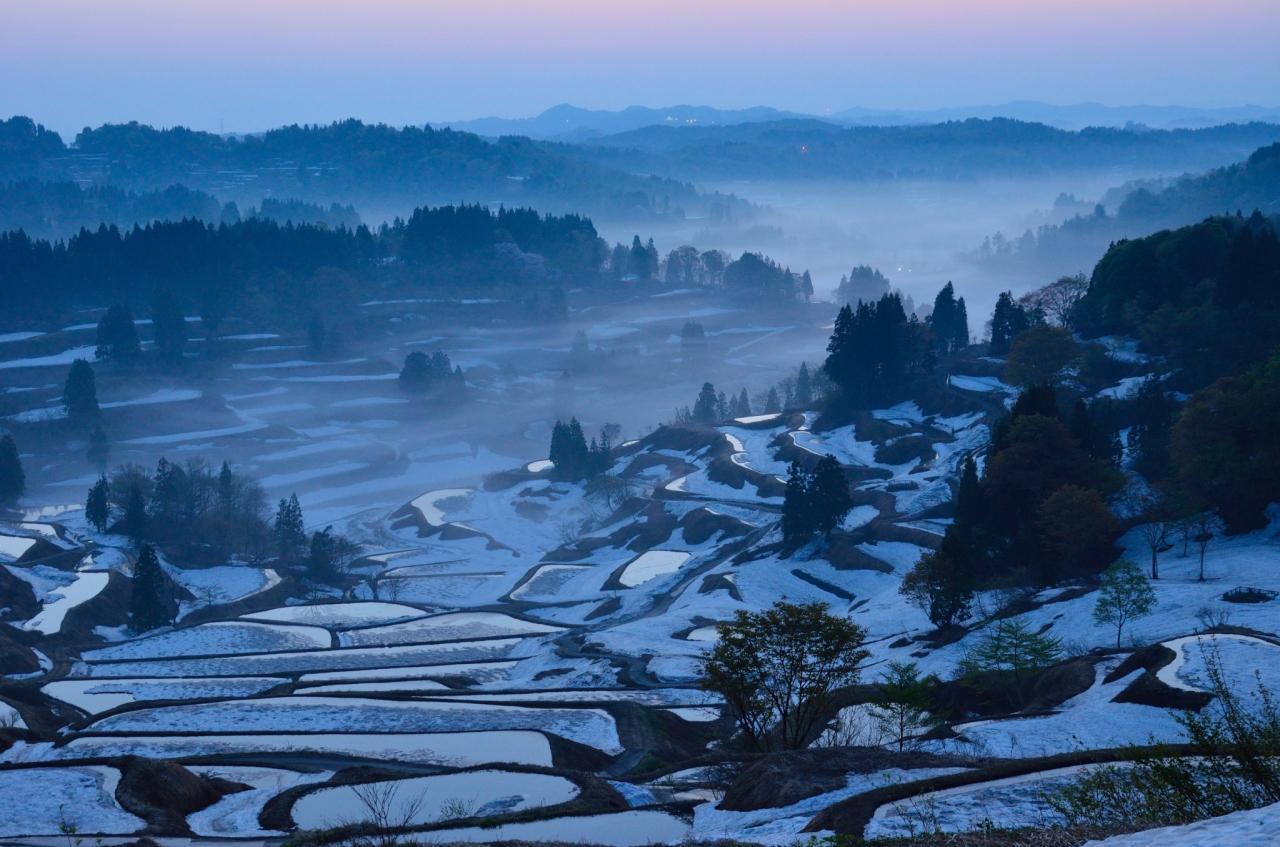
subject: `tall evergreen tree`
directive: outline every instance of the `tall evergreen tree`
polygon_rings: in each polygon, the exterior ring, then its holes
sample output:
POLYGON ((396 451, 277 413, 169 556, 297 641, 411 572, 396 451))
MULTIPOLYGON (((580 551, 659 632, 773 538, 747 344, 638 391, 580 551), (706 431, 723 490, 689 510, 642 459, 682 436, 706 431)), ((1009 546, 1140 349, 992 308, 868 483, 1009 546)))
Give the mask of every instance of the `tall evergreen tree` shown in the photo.
POLYGON ((719 419, 719 407, 717 394, 712 383, 708 382, 703 385, 692 409, 692 415, 695 422, 702 423, 713 423, 719 419))
POLYGON ((771 386, 768 391, 766 397, 765 406, 763 412, 766 414, 774 414, 782 411, 780 400, 776 386, 771 386))
POLYGON ((797 462, 790 464, 784 495, 781 524, 784 541, 795 546, 804 543, 812 534, 815 528, 814 516, 811 509, 810 490, 813 483, 813 476, 797 462))
POLYGON ((752 415, 750 401, 745 386, 738 395, 737 405, 736 417, 748 417, 752 415))
POLYGON ((134 566, 130 604, 130 628, 137 633, 145 632, 172 623, 171 599, 168 582, 152 546, 145 544, 140 547, 138 559, 134 566))
POLYGON ((121 530, 137 544, 146 538, 149 531, 149 519, 147 514, 144 494, 140 486, 135 485, 130 487, 127 494, 123 518, 121 522, 121 530))
POLYGON ((808 495, 810 511, 812 515, 815 529, 824 535, 829 535, 841 522, 854 505, 844 473, 838 462, 832 456, 824 456, 816 466, 808 495))
POLYGON ((132 314, 126 305, 116 304, 110 307, 98 324, 96 356, 101 359, 109 359, 124 364, 136 362, 140 355, 140 344, 132 314))
POLYGON ((994 355, 1004 355, 1008 350, 1013 339, 1036 323, 1035 316, 1013 299, 1011 292, 1006 291, 999 295, 992 315, 990 338, 990 352, 994 355))
POLYGON ((279 501, 273 528, 276 539, 278 554, 281 560, 292 563, 298 560, 307 543, 302 510, 295 492, 290 497, 279 501))
POLYGON ((803 409, 810 409, 813 404, 813 397, 811 379, 807 364, 802 362, 797 375, 794 392, 794 406, 803 409))
POLYGON ((12 436, 6 433, 0 440, 0 505, 14 505, 25 491, 26 478, 16 443, 12 436))
POLYGON ((64 386, 63 401, 69 420, 78 425, 86 425, 96 421, 99 415, 99 405, 96 390, 96 381, 92 366, 85 359, 77 359, 71 364, 64 386))
POLYGON ((109 486, 105 475, 101 475, 89 490, 86 501, 86 518, 89 522, 99 532, 105 532, 109 523, 109 486))

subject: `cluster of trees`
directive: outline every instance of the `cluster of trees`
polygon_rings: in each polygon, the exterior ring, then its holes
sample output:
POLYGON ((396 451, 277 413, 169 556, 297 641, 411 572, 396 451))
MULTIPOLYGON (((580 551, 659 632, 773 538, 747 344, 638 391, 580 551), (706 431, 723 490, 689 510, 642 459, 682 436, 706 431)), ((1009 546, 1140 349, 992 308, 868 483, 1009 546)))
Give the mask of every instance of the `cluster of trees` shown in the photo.
POLYGON ((1097 435, 1098 427, 1087 404, 1075 403, 1068 417, 1060 413, 1056 391, 1046 384, 1023 391, 1007 418, 996 428, 981 480, 972 456, 965 461, 955 500, 955 517, 938 550, 924 556, 903 582, 902 593, 926 611, 934 625, 944 627, 966 619, 974 591, 1004 585, 1052 585, 1064 579, 1093 576, 1115 557, 1114 541, 1122 528, 1107 506, 1106 498, 1120 486, 1120 476, 1111 463, 1117 458, 1113 442, 1097 435))
POLYGON ((909 318, 898 293, 887 293, 876 302, 859 302, 856 306, 844 305, 838 313, 827 349, 828 353, 824 366, 827 375, 839 391, 839 400, 851 408, 865 408, 880 405, 892 405, 909 391, 911 382, 915 377, 931 372, 936 361, 929 327, 912 314, 909 318))
POLYGON ((652 238, 643 244, 639 236, 635 234, 630 248, 620 242, 616 244, 610 254, 609 267, 614 277, 619 280, 630 278, 642 281, 646 281, 658 278, 659 272, 659 255, 652 238))
POLYGON ((749 299, 754 302, 807 302, 814 292, 811 276, 807 270, 799 274, 793 273, 789 267, 783 268, 771 259, 761 254, 747 252, 726 267, 723 274, 723 284, 726 291, 733 295, 749 299))
POLYGON ((970 342, 967 308, 964 297, 955 298, 954 285, 949 281, 936 295, 932 311, 928 319, 929 326, 932 331, 935 348, 939 353, 951 353, 969 346, 970 342))
POLYGON ((398 383, 401 390, 414 395, 445 395, 452 399, 460 399, 465 393, 465 376, 460 366, 453 366, 447 353, 439 350, 429 355, 418 350, 407 355, 398 378, 398 383))
POLYGON ((357 546, 347 538, 333 532, 332 525, 307 535, 302 509, 295 493, 279 501, 271 529, 278 560, 285 566, 302 567, 309 578, 318 583, 332 583, 340 579, 358 550, 357 546))
POLYGON ((1145 350, 1162 357, 1176 373, 1174 387, 1187 392, 1201 387, 1220 376, 1241 373, 1248 365, 1266 358, 1280 342, 1280 245, 1275 222, 1256 212, 1247 218, 1239 215, 1210 218, 1199 224, 1115 244, 1096 265, 1087 291, 1074 310, 1075 327, 1086 337, 1119 334, 1141 339, 1145 350))
POLYGON ((850 273, 842 276, 837 288, 837 301, 843 304, 855 304, 859 302, 875 302, 890 292, 890 281, 880 270, 867 265, 854 266, 850 273))
POLYGON ((610 427, 604 427, 598 440, 594 437, 588 442, 579 421, 574 416, 567 424, 557 420, 553 427, 548 459, 554 464, 553 474, 558 480, 575 481, 596 477, 606 472, 610 466, 612 449, 610 427))
POLYGON ((847 480, 839 463, 832 457, 824 456, 811 471, 794 462, 790 466, 785 490, 781 524, 784 542, 790 546, 803 545, 816 534, 827 536, 838 526, 854 505, 847 480))
POLYGON ((87 518, 100 532, 112 529, 136 540, 192 550, 207 549, 219 556, 236 554, 257 558, 267 557, 270 545, 270 531, 264 518, 266 497, 259 483, 236 472, 224 461, 217 471, 199 458, 179 464, 161 457, 153 473, 137 465, 122 465, 109 476, 101 476, 90 490, 86 503, 87 518))
POLYGON ((679 288, 692 287, 719 287, 723 285, 725 270, 732 261, 729 255, 719 250, 700 251, 691 246, 681 246, 670 251, 663 261, 663 279, 668 286, 679 288))

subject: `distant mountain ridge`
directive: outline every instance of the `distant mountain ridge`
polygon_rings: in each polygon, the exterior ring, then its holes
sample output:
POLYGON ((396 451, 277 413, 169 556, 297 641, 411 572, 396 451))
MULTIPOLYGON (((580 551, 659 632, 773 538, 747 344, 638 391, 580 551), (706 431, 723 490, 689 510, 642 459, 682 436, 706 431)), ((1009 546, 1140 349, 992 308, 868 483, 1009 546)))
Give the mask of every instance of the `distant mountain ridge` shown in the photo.
POLYGON ((1115 106, 1091 102, 1052 104, 1028 99, 999 104, 962 106, 922 110, 857 107, 819 115, 759 106, 737 109, 723 109, 702 105, 679 105, 664 107, 631 106, 620 110, 588 109, 562 103, 531 117, 515 118, 488 117, 471 120, 433 121, 434 125, 472 132, 484 136, 521 135, 537 139, 569 141, 589 141, 595 138, 655 126, 678 127, 726 126, 787 120, 813 120, 845 126, 898 126, 940 123, 955 120, 1004 118, 1040 123, 1062 129, 1076 130, 1091 126, 1102 127, 1146 126, 1155 129, 1197 129, 1231 123, 1280 122, 1280 108, 1249 104, 1224 107, 1198 107, 1142 104, 1115 106))
POLYGON ((585 109, 565 103, 554 106, 533 117, 521 118, 487 117, 473 120, 433 122, 434 125, 491 137, 519 135, 537 139, 570 141, 585 140, 652 126, 721 126, 810 117, 806 115, 763 106, 732 110, 720 109, 708 106, 678 105, 667 107, 632 106, 618 111, 585 109))

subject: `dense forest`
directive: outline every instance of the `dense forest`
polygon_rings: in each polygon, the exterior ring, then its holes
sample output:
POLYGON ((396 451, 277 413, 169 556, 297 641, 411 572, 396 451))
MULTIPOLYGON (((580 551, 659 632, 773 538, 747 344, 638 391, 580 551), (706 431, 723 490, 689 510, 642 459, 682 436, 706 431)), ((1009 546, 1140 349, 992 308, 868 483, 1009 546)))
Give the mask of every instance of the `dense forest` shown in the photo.
POLYGON ((70 237, 83 228, 95 229, 102 224, 124 228, 161 221, 199 220, 208 223, 235 223, 244 218, 263 218, 281 223, 312 224, 353 229, 362 222, 353 206, 334 203, 327 207, 305 201, 264 198, 258 206, 241 210, 235 202, 223 203, 209 193, 172 185, 162 190, 134 192, 111 185, 81 185, 72 181, 50 182, 25 179, 0 185, 0 231, 21 230, 33 238, 54 239, 70 237))
POLYGON ((751 206, 729 195, 702 194, 686 183, 624 172, 571 159, 555 147, 513 136, 490 141, 472 134, 427 126, 398 128, 349 120, 327 125, 289 126, 254 135, 231 137, 177 127, 162 130, 134 122, 84 129, 69 146, 61 137, 23 116, 0 122, 0 180, 71 180, 115 185, 138 192, 156 191, 177 184, 242 203, 256 203, 266 196, 293 197, 327 205, 334 202, 405 207, 479 200, 639 219, 693 215, 727 218, 750 215, 751 206))
POLYGON ((725 126, 675 128, 655 126, 603 138, 582 147, 559 146, 561 150, 595 164, 689 179, 752 178, 952 178, 988 175, 1023 176, 1136 165, 1171 170, 1202 170, 1239 159, 1261 146, 1280 140, 1280 126, 1261 123, 1223 126, 1200 130, 1142 130, 1091 128, 1074 132, 1003 118, 987 120, 972 119, 920 126, 839 127, 819 120, 795 120, 725 126))
POLYGON ((1140 183, 1107 192, 1112 209, 1099 203, 1090 213, 1076 215, 1056 225, 1046 225, 1012 240, 999 233, 985 240, 975 253, 975 259, 985 264, 1059 273, 1072 272, 1095 261, 1113 240, 1150 233, 1162 228, 1185 225, 1211 215, 1259 208, 1266 215, 1280 212, 1280 142, 1254 151, 1244 162, 1166 182, 1140 183))
MULTIPOLYGON (((966 620, 977 591, 1012 585, 1053 585, 1064 579, 1095 576, 1119 555, 1114 544, 1126 527, 1107 502, 1124 504, 1123 513, 1156 528, 1184 527, 1183 536, 1205 546, 1220 533, 1236 534, 1264 526, 1267 506, 1280 498, 1280 441, 1274 423, 1280 409, 1280 251, 1276 221, 1258 213, 1228 216, 1114 245, 1098 263, 1086 287, 1056 285, 1077 295, 1052 318, 1040 305, 1053 297, 1000 298, 991 322, 991 353, 1005 354, 1004 378, 1025 388, 995 432, 980 475, 975 461, 966 463, 955 501, 955 518, 940 549, 922 558, 902 589, 942 628, 966 620), (1116 363, 1102 352, 1109 335, 1139 338, 1141 355, 1158 368, 1131 394, 1103 398, 1095 387, 1117 377, 1100 373, 1116 363), (1140 485, 1122 475, 1124 469, 1141 473, 1140 485), (1088 346, 1077 345, 1067 328, 1084 338, 1088 346)), ((1166 536, 1150 534, 1152 579, 1159 578, 1156 555, 1166 536)), ((839 321, 827 370, 839 367, 839 321)))

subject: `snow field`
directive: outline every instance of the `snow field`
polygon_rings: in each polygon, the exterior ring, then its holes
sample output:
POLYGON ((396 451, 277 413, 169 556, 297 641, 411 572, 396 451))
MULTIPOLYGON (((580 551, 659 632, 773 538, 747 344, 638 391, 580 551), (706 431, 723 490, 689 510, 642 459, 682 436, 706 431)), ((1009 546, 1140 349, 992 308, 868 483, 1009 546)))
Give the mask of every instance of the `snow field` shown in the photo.
POLYGON ((60 824, 73 825, 79 834, 121 835, 135 833, 147 825, 145 821, 124 811, 115 800, 115 789, 121 774, 114 768, 98 766, 0 770, 0 797, 6 798, 4 813, 0 815, 0 836, 61 836, 60 824))
POLYGON ((654 579, 676 572, 691 556, 689 552, 662 550, 649 550, 628 563, 617 579, 624 587, 633 588, 654 579))
POLYGON ((73 582, 68 585, 53 589, 45 600, 45 604, 39 613, 21 626, 22 628, 50 635, 58 633, 61 629, 67 613, 76 607, 94 598, 105 589, 109 581, 109 573, 97 571, 78 572, 73 582))
POLYGON ((281 678, 253 677, 252 678, 128 679, 99 680, 65 679, 48 683, 40 689, 46 694, 93 715, 121 706, 137 702, 245 697, 255 696, 287 681, 281 678))
POLYGON ((433 643, 467 639, 541 635, 563 631, 563 628, 518 619, 502 613, 488 612, 459 612, 423 618, 407 622, 344 632, 339 636, 342 646, 364 646, 433 643))
MULTIPOLYGON (((564 777, 511 771, 481 770, 379 783, 390 803, 392 820, 412 825, 427 824, 440 820, 449 802, 460 802, 469 806, 473 815, 492 815, 526 810, 568 802, 580 793, 576 785, 564 777)), ((293 804, 292 815, 295 824, 304 829, 323 829, 366 820, 369 813, 353 785, 320 789, 306 794, 293 804)))
POLYGON ((305 625, 339 629, 397 623, 426 616, 428 612, 406 605, 371 601, 359 601, 343 603, 324 603, 288 606, 241 615, 241 620, 262 621, 305 625))
POLYGON ((396 761, 457 767, 499 764, 520 764, 549 767, 553 764, 549 741, 537 731, 464 731, 460 732, 361 733, 289 733, 170 736, 79 736, 64 746, 44 753, 48 758, 57 759, 135 755, 157 758, 176 758, 225 754, 266 753, 337 755, 385 761, 396 761))
POLYGON ((326 671, 345 671, 472 662, 504 658, 520 643, 520 639, 495 639, 484 641, 390 647, 351 648, 267 654, 232 655, 211 658, 163 659, 93 663, 77 663, 74 669, 75 675, 97 678, 142 677, 199 677, 277 675, 326 671))
POLYGON ((221 621, 181 629, 84 652, 82 658, 90 662, 148 659, 168 657, 208 656, 289 651, 302 651, 328 648, 332 642, 330 632, 319 627, 230 621, 221 621))
POLYGON ((301 731, 335 733, 355 728, 383 732, 466 732, 474 730, 534 730, 555 734, 615 754, 623 751, 611 715, 597 709, 535 708, 462 702, 384 700, 352 697, 288 696, 144 708, 104 717, 87 728, 86 732, 154 734, 170 732, 192 734, 301 731))

